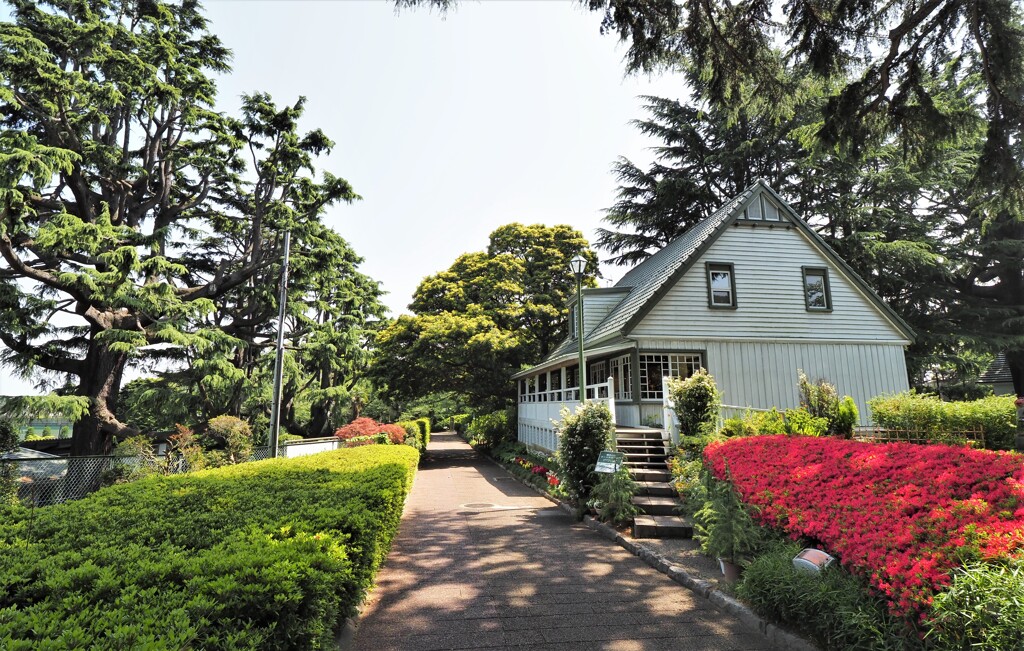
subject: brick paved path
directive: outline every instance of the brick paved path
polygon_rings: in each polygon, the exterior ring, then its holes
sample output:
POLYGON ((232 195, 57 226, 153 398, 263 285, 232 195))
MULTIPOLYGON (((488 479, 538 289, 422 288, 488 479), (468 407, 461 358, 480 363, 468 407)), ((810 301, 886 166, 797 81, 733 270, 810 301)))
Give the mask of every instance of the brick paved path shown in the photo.
POLYGON ((573 521, 562 510, 519 483, 452 434, 436 434, 430 444, 431 458, 421 466, 405 509, 399 535, 371 593, 354 640, 355 651, 423 651, 443 649, 498 649, 655 651, 751 650, 769 649, 766 642, 618 546, 573 521))

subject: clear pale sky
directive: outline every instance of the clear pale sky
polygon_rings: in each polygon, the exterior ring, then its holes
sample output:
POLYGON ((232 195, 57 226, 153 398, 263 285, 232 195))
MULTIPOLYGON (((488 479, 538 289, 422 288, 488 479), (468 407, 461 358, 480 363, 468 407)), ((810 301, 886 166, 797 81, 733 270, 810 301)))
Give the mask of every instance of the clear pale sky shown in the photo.
MULTIPOLYGON (((207 0, 205 5, 212 29, 234 53, 233 71, 219 80, 219 109, 237 113, 241 93, 265 90, 281 105, 306 96, 305 128, 322 128, 337 144, 332 154, 321 161, 321 168, 348 179, 364 200, 331 208, 327 220, 365 260, 361 270, 381 283, 393 316, 404 312, 420 279, 447 268, 460 253, 485 249, 489 232, 511 222, 573 225, 592 241, 605 208, 614 202, 616 184, 609 168, 620 154, 646 164, 652 143, 628 123, 643 116, 641 94, 680 98, 685 92, 680 77, 623 77, 622 48, 615 36, 599 35, 601 14, 588 12, 569 0, 466 0, 445 17, 424 9, 395 12, 392 1, 350 0, 325 1, 207 0)), ((0 368, 0 395, 27 392, 28 387, 0 368)), ((605 277, 616 280, 624 271, 603 265, 605 277)))

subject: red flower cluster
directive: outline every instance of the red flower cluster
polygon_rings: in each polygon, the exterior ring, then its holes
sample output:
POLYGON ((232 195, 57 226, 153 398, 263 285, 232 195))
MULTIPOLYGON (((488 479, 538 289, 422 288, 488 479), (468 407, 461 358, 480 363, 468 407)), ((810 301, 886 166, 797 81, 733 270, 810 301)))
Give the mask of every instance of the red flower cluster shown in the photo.
POLYGON ((547 476, 548 484, 553 487, 558 486, 561 481, 547 467, 537 464, 533 460, 520 456, 514 457, 514 462, 524 468, 528 469, 533 475, 542 476, 547 476))
POLYGON ((736 439, 708 445, 703 456, 715 477, 731 479, 745 503, 754 506, 760 523, 784 530, 793 537, 811 537, 840 558, 845 568, 868 577, 871 584, 889 599, 890 609, 896 615, 917 615, 926 620, 933 594, 951 583, 951 570, 968 558, 991 559, 1024 553, 1024 456, 944 445, 872 444, 830 438, 763 436, 736 439))
POLYGON ((357 419, 335 431, 334 436, 346 441, 355 437, 372 436, 381 433, 387 434, 390 441, 395 444, 402 444, 407 434, 404 428, 398 425, 377 423, 373 418, 363 417, 357 419))

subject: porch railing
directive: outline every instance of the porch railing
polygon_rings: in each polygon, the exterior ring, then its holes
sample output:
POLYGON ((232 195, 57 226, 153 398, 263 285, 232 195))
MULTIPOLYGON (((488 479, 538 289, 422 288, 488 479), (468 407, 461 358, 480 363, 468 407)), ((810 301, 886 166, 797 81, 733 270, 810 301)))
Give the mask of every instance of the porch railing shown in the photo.
MULTIPOLYGON (((558 424, 561 420, 562 409, 567 408, 571 413, 580 404, 578 387, 574 387, 521 395, 518 410, 518 441, 552 451, 558 449, 558 424)), ((587 400, 606 404, 614 419, 615 415, 614 380, 610 378, 604 382, 586 385, 585 389, 587 400)))

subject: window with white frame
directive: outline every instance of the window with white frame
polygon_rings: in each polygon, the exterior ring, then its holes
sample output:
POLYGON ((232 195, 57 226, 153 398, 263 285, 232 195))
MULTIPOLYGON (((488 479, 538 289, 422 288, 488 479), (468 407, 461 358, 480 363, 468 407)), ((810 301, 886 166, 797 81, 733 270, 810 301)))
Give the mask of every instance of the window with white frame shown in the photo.
POLYGON ((682 354, 640 354, 639 361, 640 396, 642 400, 659 400, 663 399, 662 384, 662 377, 688 378, 703 366, 702 356, 698 353, 684 353, 682 354))
POLYGON ((632 394, 630 356, 626 355, 610 360, 610 370, 614 383, 616 400, 632 400, 632 394))
POLYGON ((706 266, 709 307, 721 309, 736 308, 735 282, 733 265, 729 263, 708 263, 706 266))
POLYGON ((588 384, 591 385, 599 384, 607 382, 609 376, 607 362, 601 361, 602 362, 592 363, 588 365, 588 384))
POLYGON ((569 339, 576 339, 577 337, 578 324, 577 309, 575 304, 569 307, 569 339))

